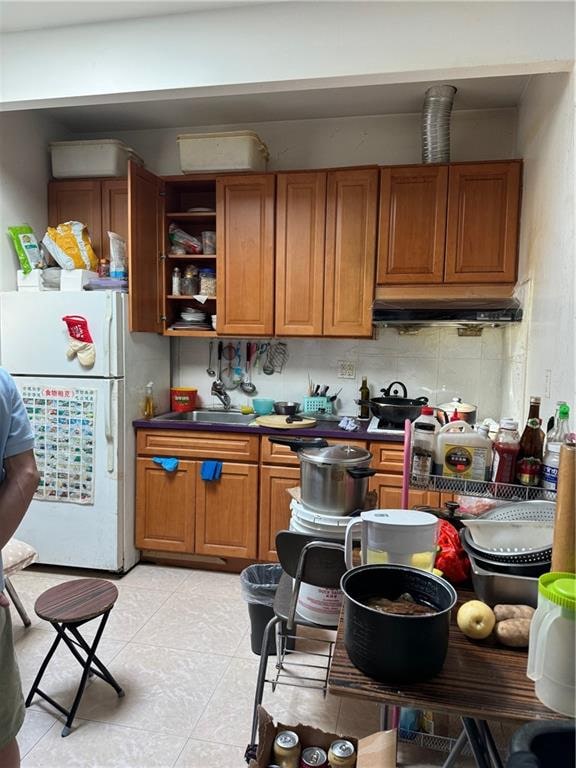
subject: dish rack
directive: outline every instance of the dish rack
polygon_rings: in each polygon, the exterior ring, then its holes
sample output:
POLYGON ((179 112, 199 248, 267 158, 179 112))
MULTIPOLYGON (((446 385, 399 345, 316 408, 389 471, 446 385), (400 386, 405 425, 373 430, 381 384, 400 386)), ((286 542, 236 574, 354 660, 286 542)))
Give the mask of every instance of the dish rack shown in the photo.
POLYGON ((303 397, 302 402, 302 413, 310 415, 321 413, 322 414, 333 414, 333 404, 328 397, 315 396, 313 397, 303 397))

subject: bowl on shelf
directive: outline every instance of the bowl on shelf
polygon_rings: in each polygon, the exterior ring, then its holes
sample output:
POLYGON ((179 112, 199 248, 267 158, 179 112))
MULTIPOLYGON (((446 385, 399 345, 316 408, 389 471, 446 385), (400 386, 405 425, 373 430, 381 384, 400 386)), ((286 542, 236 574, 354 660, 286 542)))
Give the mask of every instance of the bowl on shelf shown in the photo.
POLYGON ((211 321, 213 329, 216 330, 217 322, 217 315, 211 315, 211 321))

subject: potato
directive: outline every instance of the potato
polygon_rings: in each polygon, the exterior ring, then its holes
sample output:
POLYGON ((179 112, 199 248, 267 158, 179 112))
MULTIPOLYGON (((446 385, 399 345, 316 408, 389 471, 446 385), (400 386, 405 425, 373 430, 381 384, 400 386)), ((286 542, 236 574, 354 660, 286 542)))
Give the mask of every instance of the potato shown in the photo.
POLYGON ((510 647, 527 647, 529 642, 529 635, 531 619, 525 618, 513 618, 498 622, 495 627, 495 634, 499 642, 510 647))
POLYGON ((506 620, 507 619, 531 619, 535 611, 535 609, 527 605, 500 604, 493 607, 493 609, 497 622, 506 620))

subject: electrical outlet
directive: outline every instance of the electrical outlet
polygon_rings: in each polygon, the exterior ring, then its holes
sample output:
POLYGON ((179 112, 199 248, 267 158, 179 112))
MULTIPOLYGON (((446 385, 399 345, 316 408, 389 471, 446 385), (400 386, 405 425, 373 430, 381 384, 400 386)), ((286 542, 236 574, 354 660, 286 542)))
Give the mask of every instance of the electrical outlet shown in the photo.
POLYGON ((338 360, 338 378, 354 379, 356 375, 355 365, 353 361, 342 360, 338 360))
POLYGON ((551 397, 551 393, 552 369, 545 369, 545 381, 544 390, 545 388, 544 396, 549 399, 551 397))

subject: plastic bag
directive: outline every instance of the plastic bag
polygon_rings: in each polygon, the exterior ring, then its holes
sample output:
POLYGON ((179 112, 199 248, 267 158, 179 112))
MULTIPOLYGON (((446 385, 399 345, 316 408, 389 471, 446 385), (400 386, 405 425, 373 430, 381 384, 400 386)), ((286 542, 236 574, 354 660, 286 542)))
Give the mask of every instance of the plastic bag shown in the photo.
POLYGON ((461 544, 458 532, 451 524, 443 520, 440 524, 438 539, 438 544, 440 551, 436 558, 435 567, 443 572, 444 577, 452 583, 457 584, 467 580, 470 570, 470 562, 461 544))
POLYGON ((49 226, 42 242, 61 268, 69 270, 77 268, 96 271, 98 262, 92 247, 86 225, 75 221, 70 221, 59 225, 55 228, 49 226))
POLYGON ((276 564, 257 564, 246 567, 241 573, 240 578, 242 595, 245 601, 249 603, 272 606, 280 579, 283 573, 282 565, 276 564))
POLYGON ((172 244, 183 246, 188 254, 202 254, 202 241, 179 228, 172 222, 169 227, 169 238, 172 244))
POLYGON ((127 279, 127 273, 126 243, 125 239, 113 232, 108 232, 110 244, 110 272, 109 277, 117 279, 127 279))
POLYGON ((13 242, 23 273, 28 274, 35 268, 41 268, 43 265, 43 261, 39 246, 31 226, 27 224, 24 224, 19 226, 9 227, 8 232, 13 242))

